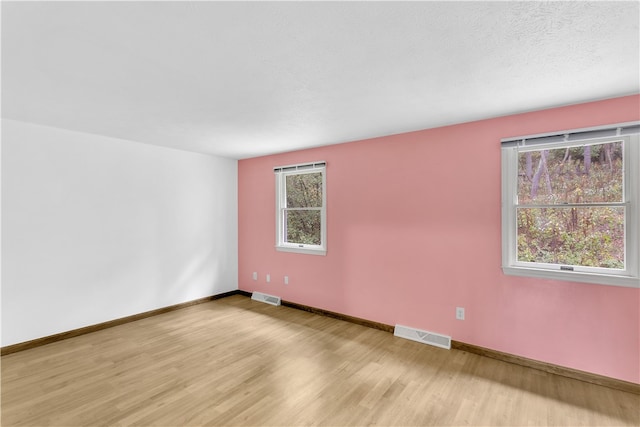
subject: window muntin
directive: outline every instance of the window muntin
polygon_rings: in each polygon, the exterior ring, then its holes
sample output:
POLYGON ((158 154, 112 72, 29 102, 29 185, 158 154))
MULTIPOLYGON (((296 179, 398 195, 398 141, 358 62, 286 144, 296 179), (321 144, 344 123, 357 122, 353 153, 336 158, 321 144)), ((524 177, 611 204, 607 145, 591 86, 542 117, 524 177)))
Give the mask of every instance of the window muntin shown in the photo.
POLYGON ((515 143, 503 148, 503 272, 509 274, 638 287, 638 236, 638 172, 640 156, 637 134, 567 141, 536 143, 530 145, 515 143))
POLYGON ((322 255, 326 254, 326 203, 325 162, 317 162, 309 165, 298 165, 276 168, 276 249, 283 251, 317 254, 322 255))

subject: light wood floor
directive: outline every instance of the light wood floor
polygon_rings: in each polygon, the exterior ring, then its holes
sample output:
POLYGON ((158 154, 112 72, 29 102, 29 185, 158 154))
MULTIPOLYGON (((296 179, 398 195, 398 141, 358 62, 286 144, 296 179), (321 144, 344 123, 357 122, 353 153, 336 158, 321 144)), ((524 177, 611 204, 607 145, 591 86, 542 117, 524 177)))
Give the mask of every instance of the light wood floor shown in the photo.
POLYGON ((2 357, 2 426, 82 426, 293 425, 509 425, 598 425, 640 425, 640 396, 553 375, 456 350, 449 351, 397 338, 389 333, 285 307, 274 307, 237 295, 2 357))

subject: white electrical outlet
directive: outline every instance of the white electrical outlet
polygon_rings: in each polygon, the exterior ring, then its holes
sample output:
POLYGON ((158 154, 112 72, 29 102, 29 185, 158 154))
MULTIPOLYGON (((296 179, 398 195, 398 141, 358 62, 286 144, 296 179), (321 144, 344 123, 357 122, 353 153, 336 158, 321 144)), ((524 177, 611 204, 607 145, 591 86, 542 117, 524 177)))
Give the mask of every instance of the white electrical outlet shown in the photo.
POLYGON ((284 276, 284 284, 287 285, 289 284, 289 280, 288 276, 284 276))
POLYGON ((465 318, 465 309, 462 307, 456 307, 456 319, 460 320, 464 320, 465 318))
POLYGON ((254 281, 258 279, 258 274, 257 272, 253 272, 252 276, 254 281))
POLYGON ((270 281, 270 274, 267 274, 266 277, 266 282, 269 283, 270 281))

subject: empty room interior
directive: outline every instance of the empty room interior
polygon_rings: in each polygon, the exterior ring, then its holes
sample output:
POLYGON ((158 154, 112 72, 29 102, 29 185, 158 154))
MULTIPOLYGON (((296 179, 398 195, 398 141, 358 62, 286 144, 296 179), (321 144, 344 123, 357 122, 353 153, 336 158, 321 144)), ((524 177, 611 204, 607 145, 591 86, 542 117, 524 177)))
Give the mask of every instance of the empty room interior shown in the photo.
POLYGON ((1 425, 6 426, 242 426, 640 425, 640 3, 636 1, 411 2, 1 1, 1 425))

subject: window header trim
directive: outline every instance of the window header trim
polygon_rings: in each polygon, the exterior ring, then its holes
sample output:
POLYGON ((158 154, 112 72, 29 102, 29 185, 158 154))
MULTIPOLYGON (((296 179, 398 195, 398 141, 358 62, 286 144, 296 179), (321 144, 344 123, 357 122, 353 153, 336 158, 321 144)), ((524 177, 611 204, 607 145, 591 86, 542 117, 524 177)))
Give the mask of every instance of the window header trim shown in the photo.
POLYGON ((586 128, 570 130, 569 131, 555 132, 515 137, 510 137, 501 139, 501 144, 502 148, 518 147, 528 147, 554 143, 580 141, 591 139, 624 136, 640 133, 640 121, 630 122, 586 128))
POLYGON ((301 164, 283 166, 279 166, 274 168, 274 173, 302 171, 317 169, 321 169, 326 168, 326 161, 317 161, 317 162, 301 164))

